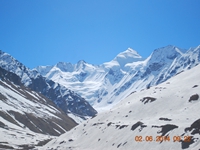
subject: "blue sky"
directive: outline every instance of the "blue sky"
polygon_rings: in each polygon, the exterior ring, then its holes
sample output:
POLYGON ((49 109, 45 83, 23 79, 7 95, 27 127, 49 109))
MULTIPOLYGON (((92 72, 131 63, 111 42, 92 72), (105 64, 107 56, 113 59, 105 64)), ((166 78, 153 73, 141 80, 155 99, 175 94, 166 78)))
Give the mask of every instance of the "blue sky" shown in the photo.
POLYGON ((136 50, 141 56, 145 57, 149 56, 154 49, 168 45, 175 45, 181 48, 188 48, 200 45, 200 0, 0 0, 0 49, 10 54, 31 69, 39 65, 52 65, 61 61, 75 63, 79 60, 84 60, 89 63, 94 64, 100 64, 111 60, 119 53, 130 47, 136 50))

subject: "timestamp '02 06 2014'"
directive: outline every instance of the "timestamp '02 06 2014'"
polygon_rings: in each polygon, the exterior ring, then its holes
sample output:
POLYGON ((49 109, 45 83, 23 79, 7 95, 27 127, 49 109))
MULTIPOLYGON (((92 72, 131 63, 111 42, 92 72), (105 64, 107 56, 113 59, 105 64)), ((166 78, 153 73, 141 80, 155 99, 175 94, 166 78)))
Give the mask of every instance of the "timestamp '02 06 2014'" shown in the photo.
POLYGON ((172 136, 174 137, 166 136, 156 136, 155 138, 152 136, 135 136, 135 141, 140 142, 144 142, 142 141, 148 142, 153 142, 151 141, 159 142, 164 142, 162 141, 170 142, 168 141, 178 142, 182 141, 186 142, 190 142, 191 140, 191 136, 172 136))

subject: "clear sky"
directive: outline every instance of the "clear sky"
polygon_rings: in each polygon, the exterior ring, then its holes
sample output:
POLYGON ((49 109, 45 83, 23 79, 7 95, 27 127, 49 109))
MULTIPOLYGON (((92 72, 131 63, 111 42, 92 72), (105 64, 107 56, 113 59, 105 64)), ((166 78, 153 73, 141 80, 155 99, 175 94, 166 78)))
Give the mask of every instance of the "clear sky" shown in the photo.
POLYGON ((186 49, 200 45, 200 0, 0 0, 0 49, 10 54, 31 69, 39 65, 52 65, 61 61, 75 63, 79 60, 84 60, 89 63, 94 64, 100 64, 112 60, 118 53, 123 51, 130 47, 136 50, 141 56, 145 57, 149 56, 154 49, 168 45, 174 45, 186 49))

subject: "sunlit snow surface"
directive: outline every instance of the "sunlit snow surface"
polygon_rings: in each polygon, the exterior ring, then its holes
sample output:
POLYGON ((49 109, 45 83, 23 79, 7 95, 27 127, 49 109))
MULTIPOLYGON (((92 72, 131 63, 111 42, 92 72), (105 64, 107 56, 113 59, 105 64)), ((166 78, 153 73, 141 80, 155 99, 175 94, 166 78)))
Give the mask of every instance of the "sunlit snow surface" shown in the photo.
POLYGON ((153 87, 133 93, 111 109, 100 113, 94 118, 90 119, 76 127, 69 132, 62 135, 54 140, 51 141, 43 147, 37 149, 66 150, 117 150, 115 149, 130 150, 134 149, 141 150, 180 150, 184 148, 190 150, 196 150, 200 148, 200 123, 196 122, 196 127, 189 129, 194 122, 200 119, 200 98, 197 96, 192 100, 191 96, 200 95, 200 67, 199 65, 189 70, 181 73, 163 83, 153 87), (184 139, 184 136, 190 136, 193 143, 181 142, 173 141, 174 136, 178 136, 184 139), (170 140, 168 141, 156 142, 156 137, 161 135, 165 136, 169 136, 170 140), (152 135, 153 141, 146 141, 144 137, 152 135), (140 142, 136 141, 136 136, 142 136, 143 140, 140 142))

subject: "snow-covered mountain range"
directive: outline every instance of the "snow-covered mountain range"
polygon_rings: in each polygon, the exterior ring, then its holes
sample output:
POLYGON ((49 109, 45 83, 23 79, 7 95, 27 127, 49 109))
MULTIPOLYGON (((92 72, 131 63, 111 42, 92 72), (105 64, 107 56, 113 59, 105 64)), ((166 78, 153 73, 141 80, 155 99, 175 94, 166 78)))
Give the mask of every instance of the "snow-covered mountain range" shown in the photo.
POLYGON ((119 54, 112 61, 97 65, 93 65, 80 60, 77 64, 61 62, 53 66, 40 66, 31 70, 7 53, 0 51, 0 145, 0 149, 29 149, 33 148, 38 149, 70 149, 74 150, 81 149, 130 149, 134 148, 141 149, 197 149, 200 144, 199 101, 200 82, 199 78, 200 74, 200 46, 186 50, 171 45, 154 50, 148 58, 144 59, 134 50, 130 48, 119 54), (70 131, 81 119, 95 117, 82 123, 70 131), (43 147, 37 147, 43 145, 53 138, 55 138, 43 147), (55 136, 67 132, 56 139, 55 136), (94 108, 100 111, 98 115, 94 108))
MULTIPOLYGON (((77 126, 68 132, 55 139, 54 139, 42 147, 38 147, 38 149, 55 150, 114 150, 118 149, 125 150, 130 150, 134 149, 141 150, 199 150, 200 146, 200 97, 199 99, 200 91, 200 65, 198 65, 189 70, 183 72, 158 85, 133 93, 121 101, 111 109, 104 112, 100 112, 95 118, 87 120, 87 121, 77 126)), ((147 66, 153 56, 158 54, 155 54, 161 50, 157 50, 145 61, 147 66)), ((175 55, 180 55, 179 50, 177 53, 167 56, 172 56, 167 61, 172 61, 171 58, 178 57, 175 55)), ((190 60, 184 56, 179 56, 181 60, 190 60)), ((160 62, 162 58, 165 63, 166 60, 161 57, 156 59, 160 62)), ((189 67, 187 61, 184 62, 189 67)), ((176 59, 177 63, 180 60, 176 59)), ((196 64, 194 62, 191 66, 196 64)))
POLYGON ((78 116, 82 118, 91 117, 95 116, 97 113, 89 103, 83 98, 79 95, 62 85, 44 77, 39 73, 35 70, 31 70, 14 58, 10 55, 2 51, 0 51, 0 67, 1 67, 6 70, 15 74, 20 77, 22 84, 31 89, 42 94, 51 100, 60 108, 66 113, 72 113, 71 117, 72 116, 78 116))
POLYGON ((138 91, 163 82, 175 75, 183 71, 191 68, 199 64, 200 60, 200 46, 187 50, 181 49, 175 46, 170 45, 165 47, 159 48, 153 51, 151 55, 148 58, 144 59, 134 50, 130 48, 123 52, 117 55, 112 61, 104 63, 100 65, 94 65, 87 63, 84 61, 80 61, 76 64, 60 62, 53 66, 40 66, 32 70, 37 71, 42 75, 47 78, 55 82, 65 86, 72 90, 76 92, 88 101, 92 106, 98 110, 100 110, 106 107, 112 106, 117 103, 124 98, 134 91, 138 91))

